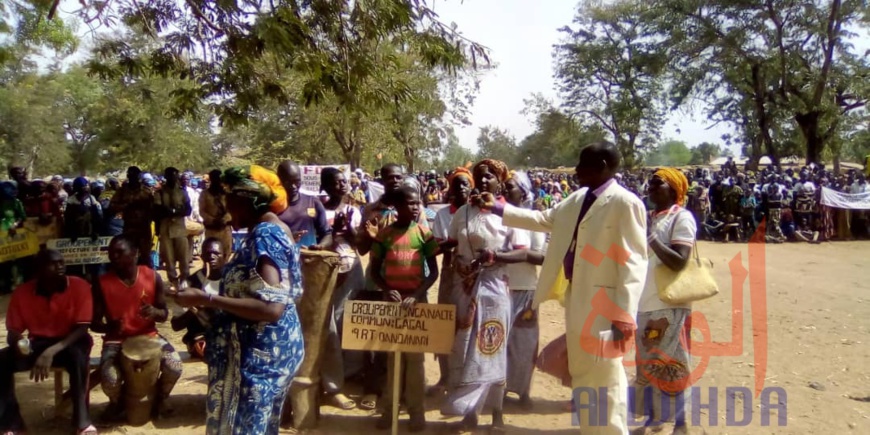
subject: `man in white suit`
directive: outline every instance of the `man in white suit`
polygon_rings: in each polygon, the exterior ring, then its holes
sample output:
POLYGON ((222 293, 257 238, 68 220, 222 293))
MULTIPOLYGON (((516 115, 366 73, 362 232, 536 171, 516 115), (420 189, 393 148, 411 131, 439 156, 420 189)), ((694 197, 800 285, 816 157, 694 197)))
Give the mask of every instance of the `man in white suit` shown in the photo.
POLYGON ((539 279, 533 307, 546 300, 555 299, 564 291, 569 366, 574 389, 577 417, 582 434, 628 434, 627 415, 627 379, 621 362, 626 346, 633 341, 637 308, 647 270, 646 211, 639 198, 619 185, 614 179, 619 163, 619 155, 613 143, 601 142, 592 144, 582 149, 575 177, 582 188, 553 208, 542 212, 494 204, 493 211, 502 215, 505 225, 552 234, 539 279), (605 402, 601 395, 606 391, 606 410, 598 409, 597 404, 605 402))

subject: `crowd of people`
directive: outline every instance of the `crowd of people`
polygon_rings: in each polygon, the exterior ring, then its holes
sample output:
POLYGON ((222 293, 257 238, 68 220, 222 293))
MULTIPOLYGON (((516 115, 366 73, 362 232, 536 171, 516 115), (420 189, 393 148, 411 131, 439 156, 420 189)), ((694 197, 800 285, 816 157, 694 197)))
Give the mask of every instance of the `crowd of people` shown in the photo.
POLYGON ((504 429, 503 403, 507 394, 516 394, 520 406, 531 407, 530 387, 539 347, 537 306, 547 299, 561 299, 566 309, 566 326, 565 351, 548 372, 561 378, 566 386, 607 388, 606 426, 579 416, 583 433, 627 433, 628 384, 621 360, 628 342, 637 342, 637 387, 652 391, 656 399, 633 411, 649 418, 642 430, 655 430, 662 421, 676 421, 674 433, 688 433, 682 407, 661 410, 659 397, 674 398, 688 392, 690 357, 686 346, 691 305, 669 305, 658 298, 653 268, 683 269, 696 239, 744 241, 766 220, 768 241, 867 237, 867 215, 857 212, 843 215, 819 204, 822 185, 852 193, 867 191, 864 174, 852 172, 837 178, 820 166, 784 170, 739 171, 731 161, 718 171, 664 169, 619 172, 619 155, 611 143, 597 143, 583 148, 574 175, 509 169, 504 163, 490 158, 446 173, 406 174, 401 166, 389 163, 370 176, 359 170, 349 175, 334 168, 322 169, 321 196, 304 193, 299 164, 285 160, 274 171, 254 165, 212 171, 205 177, 167 167, 160 178, 130 166, 125 181, 51 178, 49 182, 30 181, 22 168, 11 168, 9 181, 2 182, 2 231, 15 233, 29 217, 52 229, 46 237, 93 238, 111 235, 106 266, 66 267, 61 253, 43 248, 37 256, 3 263, 6 291, 16 286, 6 318, 9 347, 0 352, 0 433, 20 433, 25 431, 11 377, 14 371, 31 370, 33 380, 43 380, 54 365, 67 368, 74 401, 73 423, 78 434, 96 434, 86 403, 88 358, 93 343, 88 331, 104 334, 100 366, 102 389, 109 398, 105 419, 122 419, 123 376, 117 357, 124 341, 147 336, 160 345, 160 374, 153 414, 157 418, 171 411, 169 394, 182 374, 181 361, 171 342, 158 333, 157 324, 170 320, 191 355, 201 357, 209 368, 206 433, 277 433, 287 392, 304 358, 304 334, 295 305, 303 295, 299 248, 334 251, 340 256, 336 288, 329 307, 329 334, 320 370, 321 386, 327 403, 343 409, 382 409, 377 428, 391 426, 393 354, 341 351, 341 326, 345 301, 356 299, 381 300, 409 305, 426 302, 429 289, 439 281, 437 303, 456 305, 457 325, 452 354, 439 357, 440 380, 426 389, 423 354, 404 354, 400 389, 413 433, 426 427, 424 400, 438 400, 442 413, 463 418, 451 430, 462 432, 476 429, 485 405, 492 411, 492 429, 504 429), (600 347, 585 342, 586 318, 592 318, 592 337, 609 336, 616 353, 598 354, 600 347), (343 394, 346 379, 362 382, 364 393, 358 402, 343 394), (189 273, 196 255, 204 262, 200 271, 189 273), (612 302, 604 312, 597 312, 601 297, 612 302), (186 310, 171 316, 170 300, 186 310), (372 182, 382 186, 383 195, 375 196, 372 182), (155 270, 165 268, 168 283, 155 270), (371 256, 365 269, 360 257, 371 256))
MULTIPOLYGON (((787 241, 815 243, 836 240, 864 240, 870 238, 870 219, 865 211, 834 208, 821 204, 822 187, 848 194, 870 193, 867 179, 870 175, 866 170, 850 169, 838 175, 821 165, 814 164, 793 168, 784 168, 769 164, 758 171, 740 169, 730 157, 718 170, 710 167, 698 167, 681 170, 691 185, 684 205, 695 218, 699 239, 728 242, 747 242, 763 221, 767 221, 765 236, 767 242, 778 243, 787 241)), ((534 206, 538 211, 551 208, 581 188, 570 174, 539 170, 526 172, 533 184, 534 206)), ((655 169, 647 168, 620 172, 615 176, 619 183, 642 199, 647 209, 651 210, 654 206, 648 194, 648 182, 655 169)), ((448 195, 446 176, 430 172, 417 174, 418 179, 427 185, 425 199, 427 203, 445 202, 448 195)))

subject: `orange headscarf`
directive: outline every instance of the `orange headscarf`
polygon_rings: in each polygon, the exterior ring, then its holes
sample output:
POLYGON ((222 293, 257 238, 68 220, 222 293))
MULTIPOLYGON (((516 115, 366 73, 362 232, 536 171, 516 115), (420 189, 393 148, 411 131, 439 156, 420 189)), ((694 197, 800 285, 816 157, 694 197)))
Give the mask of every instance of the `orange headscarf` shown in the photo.
POLYGON ((464 167, 457 167, 453 172, 448 178, 448 186, 452 186, 453 180, 458 177, 465 177, 469 181, 471 189, 474 189, 474 178, 470 170, 464 167))
POLYGON ((479 168, 477 167, 485 166, 496 176, 500 183, 502 183, 506 181, 509 173, 507 165, 503 162, 498 160, 492 159, 484 159, 474 165, 474 169, 479 168))
POLYGON ((686 197, 689 186, 688 181, 684 174, 678 169, 666 167, 658 169, 654 174, 654 176, 658 176, 669 185, 676 195, 676 204, 681 206, 685 205, 686 197))

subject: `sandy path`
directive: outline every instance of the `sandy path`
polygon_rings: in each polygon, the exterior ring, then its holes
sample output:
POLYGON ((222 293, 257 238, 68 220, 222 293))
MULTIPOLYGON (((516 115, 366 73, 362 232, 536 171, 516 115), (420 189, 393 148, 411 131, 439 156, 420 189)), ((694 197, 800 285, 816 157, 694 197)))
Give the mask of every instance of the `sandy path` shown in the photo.
MULTIPOLYGON (((726 406, 729 400, 737 405, 736 420, 743 420, 742 396, 725 387, 755 387, 755 358, 748 279, 743 286, 743 322, 733 325, 744 330, 742 351, 736 356, 713 357, 699 383, 702 403, 710 403, 709 388, 716 387, 718 410, 713 417, 717 425, 709 425, 711 410, 700 413, 702 425, 709 434, 745 434, 870 433, 870 403, 851 399, 870 396, 870 254, 868 243, 844 242, 818 245, 796 244, 770 245, 766 250, 768 362, 765 387, 781 387, 787 393, 787 426, 778 427, 776 412, 771 414, 771 426, 763 426, 760 400, 753 397, 751 422, 746 426, 726 426, 726 406), (820 384, 823 390, 809 388, 811 381, 820 384)), ((199 364, 186 364, 184 374, 173 395, 174 417, 138 428, 119 427, 102 433, 183 435, 203 433, 206 368, 199 364)), ((510 433, 524 434, 547 433, 577 433, 562 406, 571 393, 547 375, 536 373, 533 387, 534 409, 525 413, 508 403, 506 419, 510 433)), ((740 254, 744 268, 748 268, 748 245, 701 243, 701 254, 714 260, 716 276, 722 292, 717 298, 698 304, 695 308, 706 316, 715 342, 730 342, 732 329, 732 312, 732 284, 728 263, 740 254)), ((26 374, 19 374, 17 390, 32 434, 67 434, 68 420, 52 420, 52 383, 36 385, 27 380, 26 374)), ((374 430, 371 413, 356 410, 347 412, 324 406, 320 428, 312 433, 361 433, 374 430)), ((542 346, 563 332, 562 309, 552 301, 541 308, 542 346)), ((429 400, 427 417, 431 425, 426 433, 438 433, 442 421, 436 400, 429 400)), ((92 394, 92 414, 99 415, 106 403, 105 396, 97 389, 92 394)), ((437 378, 437 365, 431 357, 426 358, 428 382, 433 384, 437 378)), ((180 344, 180 336, 163 327, 172 342, 180 344)), ((9 301, 0 297, 0 318, 9 301)), ((0 339, 6 342, 4 329, 0 339)), ((630 377, 635 369, 628 368, 630 377)))

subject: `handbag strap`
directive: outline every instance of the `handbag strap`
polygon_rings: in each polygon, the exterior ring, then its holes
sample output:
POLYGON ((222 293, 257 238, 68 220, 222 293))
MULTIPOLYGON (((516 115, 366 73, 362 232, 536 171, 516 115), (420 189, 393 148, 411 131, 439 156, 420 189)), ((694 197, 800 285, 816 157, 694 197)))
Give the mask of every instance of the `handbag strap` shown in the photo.
MULTIPOLYGON (((672 240, 673 236, 674 229, 676 225, 676 215, 681 207, 675 204, 668 211, 666 218, 668 218, 672 215, 674 215, 674 220, 675 221, 671 222, 670 233, 668 243, 672 240), (674 211, 676 208, 676 214, 674 211)), ((693 238, 692 251, 694 259, 700 264, 700 257, 698 252, 697 243, 697 238, 693 238)))

